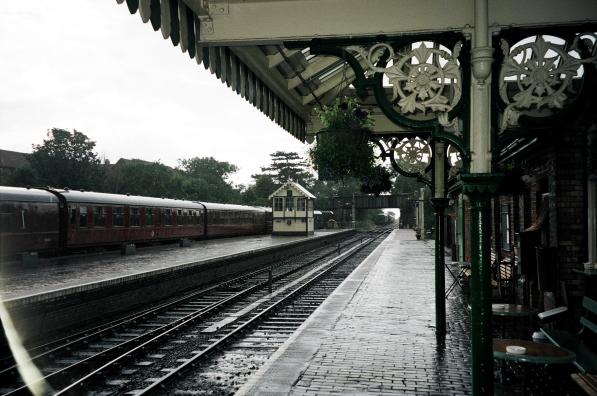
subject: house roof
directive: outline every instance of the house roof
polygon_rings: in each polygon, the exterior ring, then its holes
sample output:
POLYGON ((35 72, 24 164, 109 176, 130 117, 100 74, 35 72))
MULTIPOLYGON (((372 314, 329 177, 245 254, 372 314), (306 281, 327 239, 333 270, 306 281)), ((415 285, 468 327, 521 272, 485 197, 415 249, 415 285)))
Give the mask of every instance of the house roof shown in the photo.
POLYGON ((298 190, 307 197, 313 199, 317 198, 305 188, 296 182, 291 180, 289 180, 284 184, 272 193, 267 199, 271 199, 275 196, 281 191, 286 189, 289 187, 293 187, 298 190))
POLYGON ((27 158, 28 154, 24 153, 6 150, 0 150, 0 168, 11 168, 11 169, 28 166, 30 161, 27 158))

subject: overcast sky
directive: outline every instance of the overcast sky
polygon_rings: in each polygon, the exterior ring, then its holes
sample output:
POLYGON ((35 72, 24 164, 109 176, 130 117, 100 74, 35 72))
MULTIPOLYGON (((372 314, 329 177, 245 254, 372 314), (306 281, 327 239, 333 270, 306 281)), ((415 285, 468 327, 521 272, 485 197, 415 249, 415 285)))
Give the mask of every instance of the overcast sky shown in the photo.
POLYGON ((277 150, 296 151, 304 155, 306 147, 197 64, 148 25, 141 22, 139 14, 130 15, 125 4, 118 5, 114 0, 31 0, 4 2, 0 7, 0 149, 30 152, 32 143, 40 144, 50 128, 78 129, 97 143, 96 152, 114 162, 121 157, 142 159, 176 166, 179 158, 210 156, 236 164, 241 169, 233 178, 233 182, 248 184, 251 180, 250 175, 259 171, 259 167, 269 163, 269 153, 277 150))

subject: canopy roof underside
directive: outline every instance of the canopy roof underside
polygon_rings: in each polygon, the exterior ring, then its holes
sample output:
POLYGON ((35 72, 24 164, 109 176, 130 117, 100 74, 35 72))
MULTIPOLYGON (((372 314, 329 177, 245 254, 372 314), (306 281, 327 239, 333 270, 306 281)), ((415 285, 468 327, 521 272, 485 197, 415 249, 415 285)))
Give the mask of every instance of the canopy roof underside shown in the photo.
MULTIPOLYGON (((328 24, 320 23, 316 18, 326 18, 324 10, 314 11, 315 6, 334 7, 342 14, 352 7, 355 13, 366 13, 376 12, 380 19, 377 25, 369 20, 368 25, 383 26, 384 7, 363 8, 354 0, 344 0, 351 4, 340 7, 333 1, 324 0, 309 3, 304 0, 267 1, 157 0, 116 0, 119 4, 125 2, 131 14, 139 13, 142 21, 147 22, 191 58, 203 66, 234 91, 299 140, 304 142, 308 135, 319 129, 313 114, 313 107, 332 103, 339 96, 355 96, 355 90, 351 85, 355 77, 353 71, 344 60, 336 57, 312 54, 309 47, 287 48, 283 42, 306 39, 300 29, 312 32, 311 37, 330 37, 328 24), (273 31, 281 24, 286 24, 285 36, 265 37, 259 30, 268 30, 260 20, 271 21, 273 31), (226 25, 240 17, 245 19, 243 25, 234 27, 226 25), (284 7, 295 10, 294 15, 281 13, 274 8, 284 7), (238 32, 252 34, 246 40, 238 36, 238 32), (263 11, 261 7, 269 7, 271 15, 263 11), (214 30, 222 36, 219 42, 214 30), (289 18, 295 21, 289 24, 289 18)), ((472 0, 457 0, 450 4, 450 9, 459 8, 468 12, 447 14, 431 0, 404 0, 400 2, 380 0, 390 12, 401 3, 401 11, 408 9, 421 17, 413 24, 406 24, 413 19, 402 12, 392 26, 405 26, 405 34, 438 31, 469 29, 473 11, 472 0), (429 8, 434 8, 439 16, 429 15, 429 8)), ((375 121, 375 132, 380 133, 398 130, 397 126, 391 123, 373 103, 366 103, 375 121)), ((357 29, 363 36, 381 34, 379 29, 367 30, 362 21, 351 23, 344 19, 342 25, 335 27, 336 36, 348 37, 341 29, 357 29)), ((493 13, 504 20, 510 17, 503 11, 493 13)), ((514 0, 503 0, 506 11, 514 0)), ((531 7, 540 0, 529 0, 525 7, 531 7)), ((532 18, 527 23, 531 25, 543 22, 532 18)), ((368 64, 357 57, 366 72, 368 64)), ((572 14, 564 16, 568 22, 576 17, 572 14)), ((572 0, 581 4, 587 0, 572 0)), ((556 0, 544 0, 551 3, 556 0)))

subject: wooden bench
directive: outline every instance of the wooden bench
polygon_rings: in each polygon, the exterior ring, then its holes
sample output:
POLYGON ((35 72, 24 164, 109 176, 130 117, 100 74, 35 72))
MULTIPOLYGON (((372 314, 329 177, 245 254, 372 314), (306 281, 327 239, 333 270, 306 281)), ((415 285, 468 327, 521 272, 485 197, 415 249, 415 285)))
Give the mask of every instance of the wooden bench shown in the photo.
POLYGON ((597 373, 597 354, 590 348, 595 346, 595 340, 597 340, 597 326, 595 319, 597 316, 597 301, 585 296, 583 299, 583 308, 585 311, 584 316, 580 317, 581 330, 575 334, 560 330, 550 329, 542 327, 541 330, 551 342, 557 346, 573 351, 576 355, 576 359, 574 363, 582 373, 597 373), (593 345, 588 344, 589 340, 593 345))

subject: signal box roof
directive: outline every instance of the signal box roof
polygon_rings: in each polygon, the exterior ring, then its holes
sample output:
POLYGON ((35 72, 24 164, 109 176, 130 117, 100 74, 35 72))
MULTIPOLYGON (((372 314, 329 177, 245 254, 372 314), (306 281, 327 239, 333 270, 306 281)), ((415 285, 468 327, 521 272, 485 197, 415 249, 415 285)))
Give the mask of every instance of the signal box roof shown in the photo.
POLYGON ((289 180, 275 191, 267 198, 271 199, 275 196, 282 196, 278 194, 280 193, 280 192, 289 188, 293 188, 297 190, 303 195, 308 198, 313 199, 317 198, 305 188, 296 182, 292 180, 289 180))

